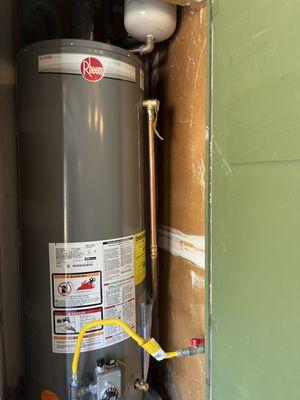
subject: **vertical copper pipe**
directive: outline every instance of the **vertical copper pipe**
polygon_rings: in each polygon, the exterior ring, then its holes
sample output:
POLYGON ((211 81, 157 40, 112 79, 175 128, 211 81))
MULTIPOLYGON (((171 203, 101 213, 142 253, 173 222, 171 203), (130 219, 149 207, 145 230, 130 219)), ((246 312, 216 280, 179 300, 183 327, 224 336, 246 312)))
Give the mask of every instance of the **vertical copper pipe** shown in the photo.
POLYGON ((149 178, 150 200, 150 253, 151 265, 152 285, 153 305, 155 306, 157 302, 158 294, 158 259, 157 232, 157 217, 156 194, 156 173, 155 150, 155 138, 154 127, 155 113, 158 107, 158 100, 147 100, 143 102, 143 106, 147 109, 148 123, 148 134, 149 156, 149 178))

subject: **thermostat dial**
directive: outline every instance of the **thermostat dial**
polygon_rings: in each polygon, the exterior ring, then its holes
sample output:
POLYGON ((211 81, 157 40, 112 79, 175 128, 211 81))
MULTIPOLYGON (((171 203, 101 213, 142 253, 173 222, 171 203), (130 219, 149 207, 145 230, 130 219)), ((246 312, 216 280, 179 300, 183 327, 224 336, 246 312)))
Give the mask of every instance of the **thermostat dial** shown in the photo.
POLYGON ((102 395, 101 400, 119 400, 119 391, 114 387, 110 387, 104 391, 102 395))

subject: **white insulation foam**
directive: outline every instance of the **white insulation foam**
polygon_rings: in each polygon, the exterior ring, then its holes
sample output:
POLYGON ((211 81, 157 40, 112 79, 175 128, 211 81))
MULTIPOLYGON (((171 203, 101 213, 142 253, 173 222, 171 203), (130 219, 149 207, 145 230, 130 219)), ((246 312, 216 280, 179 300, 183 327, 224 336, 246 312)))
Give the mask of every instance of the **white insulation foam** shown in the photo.
POLYGON ((193 263, 202 269, 206 268, 205 267, 205 236, 188 235, 176 229, 170 227, 164 226, 160 226, 158 230, 158 243, 159 247, 170 252, 172 254, 176 256, 181 257, 193 263))

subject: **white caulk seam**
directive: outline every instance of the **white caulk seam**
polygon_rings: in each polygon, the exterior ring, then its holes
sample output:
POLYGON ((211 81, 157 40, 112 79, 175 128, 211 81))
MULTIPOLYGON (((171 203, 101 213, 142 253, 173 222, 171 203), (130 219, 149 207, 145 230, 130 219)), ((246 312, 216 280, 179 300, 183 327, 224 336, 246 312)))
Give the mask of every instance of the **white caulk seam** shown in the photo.
POLYGON ((164 226, 160 226, 158 230, 158 243, 159 247, 170 252, 170 253, 174 255, 185 259, 193 263, 202 269, 206 268, 205 267, 205 236, 188 235, 176 229, 170 227, 164 226))

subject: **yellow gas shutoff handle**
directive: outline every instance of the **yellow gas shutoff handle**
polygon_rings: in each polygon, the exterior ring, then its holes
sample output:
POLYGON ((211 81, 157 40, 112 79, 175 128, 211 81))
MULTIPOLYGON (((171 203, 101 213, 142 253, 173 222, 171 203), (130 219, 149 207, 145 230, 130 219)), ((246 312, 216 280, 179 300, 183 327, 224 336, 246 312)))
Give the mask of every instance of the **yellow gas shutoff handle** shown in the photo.
POLYGON ((178 356, 178 352, 165 353, 157 342, 153 339, 148 341, 140 336, 124 322, 120 320, 116 319, 108 319, 106 320, 97 320, 87 324, 81 329, 77 339, 72 365, 72 380, 77 380, 77 375, 80 356, 82 343, 85 334, 90 330, 94 328, 99 326, 112 325, 116 325, 122 328, 132 339, 136 341, 138 345, 144 349, 148 353, 159 361, 176 357, 178 356))

